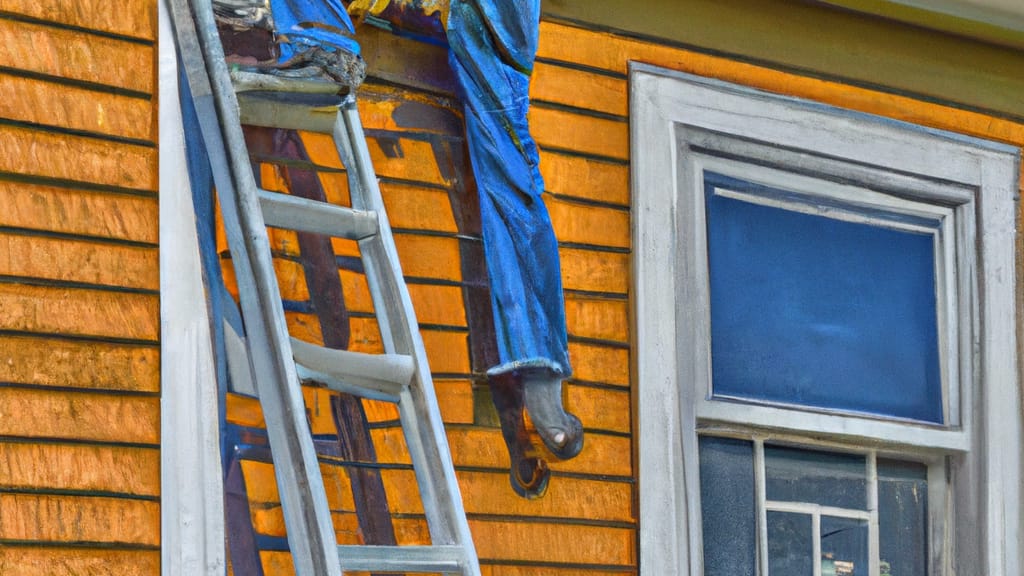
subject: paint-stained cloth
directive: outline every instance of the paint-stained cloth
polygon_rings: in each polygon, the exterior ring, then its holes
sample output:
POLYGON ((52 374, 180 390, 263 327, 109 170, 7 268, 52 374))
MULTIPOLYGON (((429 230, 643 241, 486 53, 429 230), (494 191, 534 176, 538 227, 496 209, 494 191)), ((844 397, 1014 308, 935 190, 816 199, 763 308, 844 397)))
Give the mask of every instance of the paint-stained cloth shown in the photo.
POLYGON ((287 38, 288 42, 280 43, 281 61, 286 61, 295 55, 298 45, 315 46, 331 50, 341 49, 358 55, 360 51, 358 43, 349 36, 355 33, 353 24, 341 0, 269 0, 277 33, 287 38))

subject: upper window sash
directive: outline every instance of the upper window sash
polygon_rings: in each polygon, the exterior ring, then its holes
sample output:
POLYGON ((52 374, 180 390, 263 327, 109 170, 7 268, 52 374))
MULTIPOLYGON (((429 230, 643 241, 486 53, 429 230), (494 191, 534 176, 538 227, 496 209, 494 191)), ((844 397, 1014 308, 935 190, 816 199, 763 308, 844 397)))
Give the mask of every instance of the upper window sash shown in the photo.
MULTIPOLYGON (((770 430, 799 431, 950 450, 968 450, 970 411, 961 411, 961 398, 970 398, 972 375, 970 312, 961 308, 960 302, 970 302, 967 283, 958 282, 959 277, 971 278, 974 260, 970 251, 956 251, 956 246, 969 246, 973 241, 973 200, 958 197, 955 206, 948 203, 960 190, 929 181, 919 181, 912 192, 903 187, 896 196, 890 191, 870 190, 854 184, 837 182, 829 164, 842 163, 838 159, 823 163, 813 173, 803 166, 804 175, 789 171, 796 168, 778 160, 767 146, 761 147, 757 156, 724 158, 718 155, 729 137, 702 140, 701 150, 680 155, 678 208, 680 221, 692 223, 676 231, 684 251, 695 251, 695 257, 686 259, 681 268, 681 279, 692 286, 693 297, 679 302, 699 324, 692 335, 698 339, 681 350, 685 362, 693 364, 696 410, 699 421, 736 423, 770 430), (916 220, 934 221, 934 255, 943 424, 936 424, 869 414, 791 404, 774 404, 744 400, 733 401, 713 396, 710 338, 710 300, 705 211, 704 176, 708 171, 788 192, 785 198, 742 193, 743 199, 797 212, 818 213, 827 209, 831 217, 920 232, 926 231, 916 220)), ((884 174, 877 174, 876 181, 884 180, 884 174)))

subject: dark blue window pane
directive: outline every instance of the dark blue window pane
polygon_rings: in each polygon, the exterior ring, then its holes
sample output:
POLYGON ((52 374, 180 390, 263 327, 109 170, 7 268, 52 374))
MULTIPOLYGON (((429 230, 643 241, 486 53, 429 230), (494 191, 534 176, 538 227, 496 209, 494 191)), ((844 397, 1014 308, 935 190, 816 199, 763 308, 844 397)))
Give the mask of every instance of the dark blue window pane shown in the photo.
POLYGON ((863 510, 867 510, 867 492, 866 461, 864 456, 807 450, 765 445, 765 464, 766 498, 771 501, 815 503, 824 506, 863 510))
POLYGON ((882 574, 927 576, 928 572, 927 501, 927 467, 919 464, 884 460, 880 459, 878 465, 879 535, 882 574))
POLYGON ((813 576, 813 530, 811 515, 774 511, 767 511, 768 550, 769 576, 813 576))
POLYGON ((754 485, 753 450, 751 442, 724 438, 701 437, 699 441, 700 477, 705 571, 706 575, 754 576, 756 564, 755 492, 754 485))
POLYGON ((714 174, 705 173, 710 284, 713 389, 714 395, 878 414, 942 423, 936 308, 933 236, 796 212, 715 195, 715 187, 779 198, 787 193, 714 174))
POLYGON ((821 576, 869 576, 868 547, 868 522, 863 520, 822 516, 820 521, 821 545, 821 576))

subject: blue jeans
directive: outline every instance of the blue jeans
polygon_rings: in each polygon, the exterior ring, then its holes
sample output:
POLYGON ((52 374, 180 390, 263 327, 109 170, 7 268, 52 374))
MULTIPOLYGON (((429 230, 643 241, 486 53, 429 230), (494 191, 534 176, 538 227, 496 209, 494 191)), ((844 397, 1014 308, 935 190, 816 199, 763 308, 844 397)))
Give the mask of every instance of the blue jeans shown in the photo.
POLYGON ((487 371, 490 376, 515 371, 547 371, 566 379, 571 373, 568 352, 558 246, 542 196, 544 185, 538 166, 539 154, 527 124, 529 77, 538 39, 539 1, 511 2, 500 0, 453 0, 448 22, 448 37, 451 64, 462 91, 470 157, 479 195, 485 258, 487 263, 500 364, 487 371))

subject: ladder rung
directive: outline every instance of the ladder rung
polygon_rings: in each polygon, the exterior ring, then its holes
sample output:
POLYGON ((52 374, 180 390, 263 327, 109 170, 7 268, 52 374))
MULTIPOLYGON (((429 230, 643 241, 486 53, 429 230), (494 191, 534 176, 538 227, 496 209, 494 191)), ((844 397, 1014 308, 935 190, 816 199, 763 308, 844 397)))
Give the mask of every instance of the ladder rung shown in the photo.
POLYGON ((302 78, 292 78, 267 74, 243 71, 235 69, 229 71, 232 85, 236 92, 259 91, 310 94, 324 94, 337 95, 342 88, 339 84, 323 80, 313 80, 302 78))
POLYGON ((321 102, 317 105, 273 98, 274 94, 238 92, 237 99, 241 124, 247 125, 286 129, 301 130, 329 134, 333 132, 338 109, 338 100, 332 98, 334 105, 327 102, 321 102))
POLYGON ((334 237, 358 240, 378 234, 378 215, 372 211, 357 210, 328 203, 312 200, 290 195, 260 190, 259 196, 265 222, 269 226, 328 235, 334 237))
POLYGON ((393 354, 369 354, 324 348, 291 337, 293 355, 301 378, 307 378, 321 381, 331 389, 364 397, 393 402, 398 402, 400 394, 407 388, 415 372, 415 365, 412 356, 393 354))
POLYGON ((390 572, 461 572, 464 555, 463 547, 447 545, 448 546, 338 546, 339 558, 343 571, 390 572))

